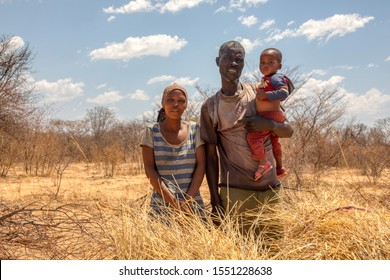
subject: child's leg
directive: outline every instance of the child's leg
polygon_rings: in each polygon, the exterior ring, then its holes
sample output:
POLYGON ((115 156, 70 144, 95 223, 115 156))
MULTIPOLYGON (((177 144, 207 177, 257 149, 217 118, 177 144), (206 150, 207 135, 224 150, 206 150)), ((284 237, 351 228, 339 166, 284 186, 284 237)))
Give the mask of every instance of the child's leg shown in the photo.
POLYGON ((272 144, 273 150, 273 154, 276 161, 277 166, 275 167, 279 168, 283 167, 282 154, 282 148, 280 143, 279 142, 279 138, 276 136, 272 134, 271 136, 270 134, 270 139, 272 144))
POLYGON ((247 135, 247 141, 250 148, 252 152, 252 156, 253 160, 260 161, 264 161, 266 152, 265 153, 264 143, 264 139, 266 134, 263 132, 248 132, 247 135))
POLYGON ((247 137, 247 141, 250 148, 251 148, 253 161, 254 160, 255 160, 259 162, 259 164, 254 176, 255 181, 256 180, 260 179, 261 176, 267 172, 272 169, 272 167, 271 163, 266 160, 266 151, 264 147, 264 141, 265 137, 270 133, 267 131, 263 132, 248 132, 247 137))
POLYGON ((270 137, 272 143, 273 149, 273 153, 276 163, 276 172, 279 179, 280 179, 288 174, 287 173, 283 165, 282 150, 281 144, 279 142, 278 136, 272 135, 270 137))

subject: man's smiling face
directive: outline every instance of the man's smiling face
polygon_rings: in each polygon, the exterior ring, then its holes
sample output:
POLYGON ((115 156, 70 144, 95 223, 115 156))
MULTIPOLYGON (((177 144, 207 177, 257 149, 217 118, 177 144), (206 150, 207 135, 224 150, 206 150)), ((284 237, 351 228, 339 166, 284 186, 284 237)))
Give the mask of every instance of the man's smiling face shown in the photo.
POLYGON ((229 82, 237 82, 241 75, 244 65, 244 59, 245 55, 242 49, 234 47, 227 47, 221 51, 220 55, 216 60, 222 78, 229 82))

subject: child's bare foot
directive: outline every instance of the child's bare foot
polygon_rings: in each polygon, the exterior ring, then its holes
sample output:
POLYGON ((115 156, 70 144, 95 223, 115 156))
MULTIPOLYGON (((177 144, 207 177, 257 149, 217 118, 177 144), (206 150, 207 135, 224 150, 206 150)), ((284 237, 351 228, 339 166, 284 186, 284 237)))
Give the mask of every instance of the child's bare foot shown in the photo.
POLYGON ((279 167, 281 168, 277 168, 276 172, 277 174, 277 178, 280 179, 281 179, 288 175, 288 174, 285 168, 283 167, 279 167))

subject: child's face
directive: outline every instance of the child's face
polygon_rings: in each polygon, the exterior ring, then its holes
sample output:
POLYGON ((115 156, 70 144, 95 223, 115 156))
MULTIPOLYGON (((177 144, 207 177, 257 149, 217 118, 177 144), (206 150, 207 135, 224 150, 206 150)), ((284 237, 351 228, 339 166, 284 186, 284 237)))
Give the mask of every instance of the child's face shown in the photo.
POLYGON ((277 60, 276 55, 275 55, 271 53, 263 53, 260 57, 260 63, 259 67, 262 74, 266 76, 276 73, 280 68, 281 70, 281 63, 277 60))

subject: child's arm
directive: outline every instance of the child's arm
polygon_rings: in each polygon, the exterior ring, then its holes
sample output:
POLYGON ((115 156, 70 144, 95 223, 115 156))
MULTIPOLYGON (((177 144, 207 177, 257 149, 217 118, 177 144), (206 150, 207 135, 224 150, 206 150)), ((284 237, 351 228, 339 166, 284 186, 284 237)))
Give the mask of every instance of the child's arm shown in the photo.
POLYGON ((272 85, 275 90, 266 92, 262 89, 258 89, 256 99, 258 99, 262 100, 266 99, 270 101, 281 101, 285 100, 288 96, 289 94, 289 90, 288 85, 285 79, 285 76, 281 74, 275 74, 271 77, 270 81, 272 85))

